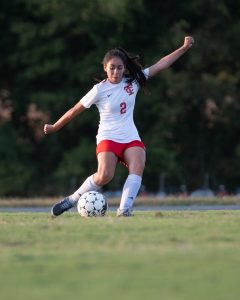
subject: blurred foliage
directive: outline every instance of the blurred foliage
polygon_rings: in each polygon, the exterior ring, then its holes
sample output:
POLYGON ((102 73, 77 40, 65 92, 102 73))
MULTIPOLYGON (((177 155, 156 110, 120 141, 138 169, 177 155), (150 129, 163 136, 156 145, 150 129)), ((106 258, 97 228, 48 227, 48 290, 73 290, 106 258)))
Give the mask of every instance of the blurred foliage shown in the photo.
MULTIPOLYGON (((135 120, 141 136, 147 147, 147 164, 143 182, 149 191, 157 191, 159 187, 159 175, 165 173, 167 186, 187 185, 190 190, 202 186, 204 174, 209 174, 211 187, 216 189, 219 184, 225 184, 229 191, 234 191, 240 184, 239 92, 240 73, 239 69, 240 1, 220 0, 166 1, 144 0, 131 1, 101 0, 74 0, 70 2, 59 0, 14 0, 10 1, 2 0, 0 6, 0 24, 1 28, 0 49, 0 196, 58 194, 71 192, 89 175, 96 169, 95 138, 99 118, 96 109, 92 108, 78 117, 56 134, 45 138, 42 129, 45 122, 53 122, 80 99, 103 75, 101 62, 106 50, 120 45, 132 52, 140 54, 143 66, 149 66, 181 45, 185 35, 192 34, 196 42, 193 48, 169 69, 150 81, 146 91, 139 92, 135 113, 135 120)), ((127 172, 119 170, 115 180, 108 187, 120 189, 127 172)))

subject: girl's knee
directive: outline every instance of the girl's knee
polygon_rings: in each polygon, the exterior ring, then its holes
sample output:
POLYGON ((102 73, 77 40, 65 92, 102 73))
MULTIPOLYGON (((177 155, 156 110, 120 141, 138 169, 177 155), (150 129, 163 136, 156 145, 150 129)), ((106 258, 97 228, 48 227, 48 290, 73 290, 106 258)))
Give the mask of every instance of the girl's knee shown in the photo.
POLYGON ((140 176, 142 176, 142 175, 144 171, 145 165, 145 161, 136 161, 129 164, 129 169, 130 173, 136 174, 140 176))
POLYGON ((95 174, 94 179, 95 183, 100 186, 101 186, 105 185, 111 181, 114 175, 115 174, 106 170, 103 171, 99 171, 95 174))

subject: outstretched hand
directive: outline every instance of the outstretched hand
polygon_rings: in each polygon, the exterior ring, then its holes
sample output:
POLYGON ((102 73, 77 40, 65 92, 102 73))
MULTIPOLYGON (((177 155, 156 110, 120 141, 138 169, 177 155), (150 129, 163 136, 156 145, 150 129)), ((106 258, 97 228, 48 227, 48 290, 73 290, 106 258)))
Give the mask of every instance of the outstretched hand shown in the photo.
POLYGON ((193 37, 189 36, 187 36, 184 38, 184 42, 183 47, 187 49, 188 49, 193 46, 194 42, 194 41, 193 37))
POLYGON ((45 124, 44 127, 44 132, 46 135, 52 133, 54 133, 56 130, 54 126, 50 124, 45 124))

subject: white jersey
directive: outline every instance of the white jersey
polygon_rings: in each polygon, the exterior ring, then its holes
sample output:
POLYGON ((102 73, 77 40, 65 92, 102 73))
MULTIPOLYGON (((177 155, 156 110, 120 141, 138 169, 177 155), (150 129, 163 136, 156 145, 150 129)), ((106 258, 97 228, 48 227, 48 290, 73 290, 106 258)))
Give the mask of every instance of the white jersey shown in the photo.
MULTIPOLYGON (((111 140, 120 143, 127 143, 136 140, 141 140, 136 127, 134 123, 133 116, 136 96, 139 89, 139 84, 134 81, 129 84, 126 78, 123 78, 121 82, 117 84, 113 84, 107 79, 93 86, 93 87, 80 101, 84 107, 89 108, 94 104, 97 106, 100 115, 100 119, 97 137, 97 144, 104 140, 111 140)), ((145 76, 148 77, 149 69, 145 69, 144 72, 145 76)))

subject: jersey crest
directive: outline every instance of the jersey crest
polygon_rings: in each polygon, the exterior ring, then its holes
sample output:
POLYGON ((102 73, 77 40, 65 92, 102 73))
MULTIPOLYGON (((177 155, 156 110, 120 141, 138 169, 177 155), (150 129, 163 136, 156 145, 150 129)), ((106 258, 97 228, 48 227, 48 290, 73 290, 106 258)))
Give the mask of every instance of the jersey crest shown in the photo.
POLYGON ((124 88, 124 89, 127 93, 129 96, 135 93, 134 92, 134 91, 132 83, 128 83, 124 88))

